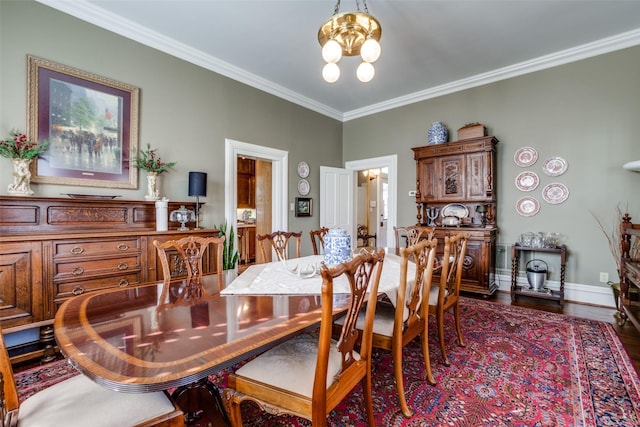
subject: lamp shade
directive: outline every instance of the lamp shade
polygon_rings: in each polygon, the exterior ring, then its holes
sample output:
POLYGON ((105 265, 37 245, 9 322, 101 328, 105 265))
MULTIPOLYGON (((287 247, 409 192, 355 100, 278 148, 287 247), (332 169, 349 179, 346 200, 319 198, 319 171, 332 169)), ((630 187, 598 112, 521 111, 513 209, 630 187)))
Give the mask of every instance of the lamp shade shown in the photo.
POLYGON ((188 196, 206 196, 207 178, 207 173, 201 172, 189 172, 189 183, 188 196))

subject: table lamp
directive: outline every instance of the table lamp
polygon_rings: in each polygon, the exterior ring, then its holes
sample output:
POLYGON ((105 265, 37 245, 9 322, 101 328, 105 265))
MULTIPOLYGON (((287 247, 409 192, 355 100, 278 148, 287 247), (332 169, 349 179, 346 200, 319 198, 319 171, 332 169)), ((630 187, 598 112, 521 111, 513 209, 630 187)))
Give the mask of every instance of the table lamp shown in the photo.
POLYGON ((206 197, 207 174, 203 172, 189 172, 189 183, 188 196, 196 196, 196 207, 195 212, 196 224, 195 229, 200 229, 200 217, 199 196, 206 197))

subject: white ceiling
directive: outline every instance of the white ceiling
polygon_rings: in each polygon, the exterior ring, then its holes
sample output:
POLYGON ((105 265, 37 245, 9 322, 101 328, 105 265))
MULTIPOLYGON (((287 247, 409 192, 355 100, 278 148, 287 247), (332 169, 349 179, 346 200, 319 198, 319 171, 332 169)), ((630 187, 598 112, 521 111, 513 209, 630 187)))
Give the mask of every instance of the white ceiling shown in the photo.
MULTIPOLYGON (((346 57, 340 61, 341 76, 337 83, 327 84, 321 77, 323 62, 317 38, 318 27, 333 14, 335 1, 329 0, 36 0, 42 3, 96 25, 339 120, 348 120, 460 90, 640 44, 640 0, 369 0, 368 11, 381 22, 382 30, 382 55, 375 64, 376 75, 370 83, 360 83, 355 76, 358 59, 346 57)), ((356 10, 356 0, 342 0, 340 10, 344 12, 356 10)))

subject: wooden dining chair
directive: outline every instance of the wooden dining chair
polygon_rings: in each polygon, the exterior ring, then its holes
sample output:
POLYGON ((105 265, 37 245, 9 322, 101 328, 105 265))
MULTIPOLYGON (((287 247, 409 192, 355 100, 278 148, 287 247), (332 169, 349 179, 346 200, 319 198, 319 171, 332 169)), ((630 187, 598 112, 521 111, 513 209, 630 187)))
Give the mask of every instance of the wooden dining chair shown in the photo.
POLYGON ((2 332, 0 331, 0 405, 0 427, 28 427, 45 426, 86 427, 138 426, 179 427, 184 425, 184 414, 164 391, 136 394, 111 391, 99 385, 84 375, 80 374, 42 390, 20 402, 11 364, 2 332))
POLYGON ((223 254, 225 235, 207 237, 189 236, 184 238, 162 242, 155 240, 153 242, 162 266, 162 271, 164 283, 162 288, 161 301, 167 301, 167 296, 172 279, 179 277, 186 277, 180 296, 182 301, 190 301, 200 297, 202 288, 202 276, 209 251, 214 251, 213 257, 216 266, 208 266, 209 271, 215 269, 218 279, 219 286, 222 286, 223 275, 223 254))
POLYGON ((460 325, 460 310, 459 306, 460 292, 460 286, 464 267, 464 263, 468 238, 468 233, 459 233, 453 236, 446 236, 444 240, 444 251, 443 256, 440 262, 441 267, 439 284, 431 287, 429 298, 429 314, 434 315, 437 322, 439 339, 443 360, 445 365, 449 367, 450 363, 446 355, 446 349, 444 331, 444 316, 445 312, 453 308, 456 330, 460 347, 465 345, 460 325))
POLYGON ((310 230, 309 232, 312 244, 314 255, 319 255, 323 253, 324 249, 324 237, 329 230, 328 228, 324 227, 314 230, 310 230))
MULTIPOLYGON (((392 352, 397 390, 401 409, 405 417, 412 417, 412 412, 406 402, 403 377, 403 348, 419 335, 421 339, 423 356, 426 369, 426 377, 430 384, 436 384, 431 371, 428 340, 428 307, 426 296, 430 293, 437 243, 437 239, 423 240, 407 248, 400 248, 400 274, 395 301, 383 300, 379 301, 377 305, 374 318, 372 343, 373 347, 384 349, 392 352), (410 274, 409 267, 416 272, 410 274)), ((361 315, 358 321, 358 327, 362 328, 364 324, 364 319, 361 315)))
POLYGON ((296 246, 296 256, 298 259, 301 255, 301 244, 302 232, 294 232, 276 231, 269 234, 260 234, 256 236, 264 262, 269 262, 271 259, 271 248, 275 251, 278 260, 285 260, 289 259, 288 253, 289 251, 289 243, 291 239, 294 239, 296 246))
POLYGON ((415 225, 415 226, 398 227, 394 226, 396 255, 400 255, 400 248, 405 247, 413 246, 421 239, 432 239, 434 234, 434 228, 431 227, 415 225))
POLYGON ((277 414, 287 413, 309 419, 314 427, 326 426, 326 417, 359 382, 362 387, 368 425, 375 426, 371 386, 371 345, 373 317, 377 300, 377 292, 385 252, 381 249, 374 253, 359 254, 351 260, 331 268, 323 265, 321 270, 322 280, 322 312, 319 332, 301 334, 261 354, 229 376, 229 388, 225 390, 225 399, 229 407, 232 427, 242 426, 240 403, 247 400, 253 401, 266 412, 277 414), (334 280, 343 275, 351 287, 350 304, 337 341, 332 339, 333 327, 333 292, 334 280), (366 308, 366 321, 363 332, 359 333, 356 326, 359 313, 366 308))
POLYGON ((167 278, 186 276, 188 280, 193 277, 201 277, 203 273, 208 251, 213 250, 214 254, 215 266, 208 266, 209 270, 221 274, 223 270, 222 258, 224 246, 225 235, 206 237, 190 236, 175 240, 170 240, 163 242, 155 240, 153 242, 162 265, 163 277, 167 278))

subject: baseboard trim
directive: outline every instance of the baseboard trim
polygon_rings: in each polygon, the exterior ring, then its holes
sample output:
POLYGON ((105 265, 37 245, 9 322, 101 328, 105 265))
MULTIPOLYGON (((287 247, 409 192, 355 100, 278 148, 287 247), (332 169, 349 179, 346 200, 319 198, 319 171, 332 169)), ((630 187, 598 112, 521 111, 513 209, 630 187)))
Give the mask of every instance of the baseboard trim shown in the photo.
MULTIPOLYGON (((572 302, 614 308, 616 307, 612 289, 608 286, 600 286, 565 282, 565 300, 572 302)), ((511 286, 511 277, 507 275, 497 275, 499 286, 499 290, 509 293, 511 286)), ((560 286, 560 282, 556 281, 547 280, 545 285, 553 290, 559 290, 560 286)), ((521 275, 517 280, 518 285, 523 285, 527 284, 527 278, 521 275)))

